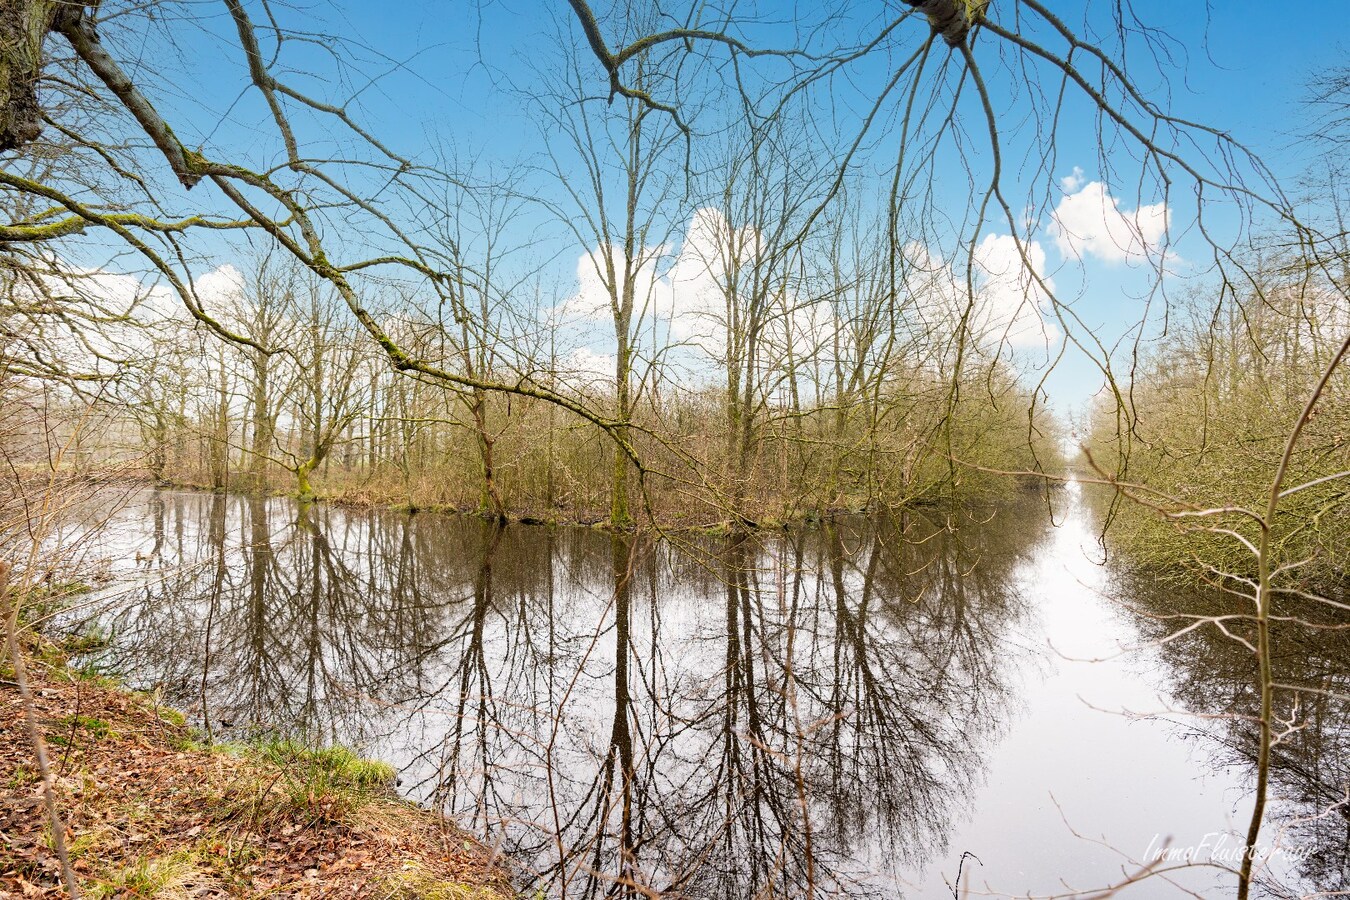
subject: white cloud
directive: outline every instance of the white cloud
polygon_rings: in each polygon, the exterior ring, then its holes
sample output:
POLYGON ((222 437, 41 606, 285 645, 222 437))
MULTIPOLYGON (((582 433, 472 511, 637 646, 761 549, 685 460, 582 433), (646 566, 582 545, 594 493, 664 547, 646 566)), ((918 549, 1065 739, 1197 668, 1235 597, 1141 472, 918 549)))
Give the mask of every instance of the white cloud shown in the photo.
POLYGON ((1107 263, 1137 262, 1157 257, 1168 227, 1169 211, 1164 202, 1141 206, 1132 212, 1121 209, 1119 200, 1111 195, 1103 182, 1084 182, 1079 167, 1073 173, 1060 181, 1066 192, 1055 208, 1048 228, 1060 253, 1066 257, 1095 257, 1107 263))
MULTIPOLYGON (((73 294, 109 313, 131 314, 134 324, 149 325, 191 324, 192 320, 179 295, 164 279, 153 274, 127 274, 100 268, 67 266, 63 261, 54 260, 52 273, 42 277, 47 290, 54 295, 73 294)), ((197 303, 212 317, 228 322, 235 321, 245 312, 244 276, 234 265, 224 264, 184 282, 193 292, 197 303)), ((132 334, 139 332, 133 323, 128 323, 132 334)))
MULTIPOLYGON (((37 302, 39 292, 58 300, 57 307, 68 304, 87 310, 98 310, 100 317, 62 319, 44 314, 31 315, 25 322, 14 321, 9 324, 35 341, 41 341, 71 369, 112 374, 121 363, 150 357, 162 342, 193 322, 177 293, 162 279, 146 273, 128 273, 97 267, 71 265, 54 255, 46 260, 48 270, 38 276, 43 286, 37 291, 19 285, 15 288, 37 302)), ((194 282, 198 302, 211 314, 228 320, 239 307, 243 278, 235 267, 224 264, 201 275, 194 282)))
POLYGON ((974 295, 964 275, 958 273, 954 265, 918 242, 905 246, 907 266, 905 285, 930 326, 940 323, 953 332, 962 320, 981 348, 991 352, 1007 346, 1016 349, 1044 348, 1058 339, 1059 329, 1047 317, 1050 298, 1045 291, 1054 289, 1054 282, 1045 272, 1046 250, 1038 240, 1017 240, 1011 235, 989 234, 976 247, 971 261, 974 295))
POLYGON ((726 310, 724 289, 730 269, 735 261, 750 266, 758 249, 758 237, 752 229, 735 229, 720 211, 712 208, 701 208, 693 214, 681 245, 680 251, 666 278, 666 290, 658 305, 658 314, 669 318, 673 340, 694 342, 711 355, 719 354, 725 349, 726 310))
MULTIPOLYGON (((701 208, 692 215, 677 253, 671 245, 642 248, 633 282, 636 312, 644 317, 645 324, 660 323, 671 342, 691 344, 715 359, 724 351, 726 338, 724 286, 733 260, 749 266, 758 250, 758 238, 753 229, 735 229, 717 209, 701 208)), ((576 264, 577 290, 554 310, 563 323, 578 325, 611 322, 611 279, 619 292, 625 285, 622 248, 608 245, 581 253, 576 264)))
POLYGON ((614 383, 616 357, 612 354, 598 352, 589 347, 579 347, 572 351, 559 362, 558 375, 562 383, 574 389, 582 390, 608 386, 614 383))
MULTIPOLYGON (((716 208, 700 208, 692 216, 675 260, 657 288, 655 311, 669 322, 671 340, 695 345, 710 360, 721 360, 726 352, 729 308, 726 294, 734 281, 739 304, 746 304, 755 293, 768 291, 770 298, 760 298, 775 308, 760 313, 763 322, 759 340, 759 362, 770 369, 791 352, 801 360, 828 344, 839 324, 828 304, 809 302, 789 287, 780 291, 765 284, 776 274, 762 270, 764 250, 760 234, 753 226, 736 227, 716 208)), ((748 315, 744 307, 736 313, 744 320, 748 315)))
MULTIPOLYGON (((625 283, 622 248, 607 244, 582 254, 576 263, 577 291, 558 306, 557 312, 563 320, 584 320, 607 321, 611 315, 611 297, 608 284, 611 264, 617 285, 616 290, 622 293, 625 283)), ((639 298, 649 293, 654 280, 653 275, 657 254, 648 250, 635 275, 635 289, 639 298)))
POLYGON ((1058 328, 1044 316, 1050 301, 1045 289, 1054 290, 1053 282, 1045 273, 1046 254, 1042 243, 1034 240, 1019 240, 1010 235, 989 234, 975 247, 974 264, 981 277, 977 295, 981 330, 991 339, 1006 342, 1015 347, 1044 346, 1057 338, 1058 328))
POLYGON ((1084 170, 1079 166, 1074 166, 1071 174, 1060 179, 1060 184, 1062 189, 1065 194, 1071 194, 1077 192, 1086 182, 1084 175, 1084 170))
POLYGON ((232 264, 224 264, 196 278, 193 285, 199 303, 209 312, 213 310, 233 310, 243 305, 245 301, 245 280, 241 271, 232 264))
MULTIPOLYGON (((962 319, 985 351, 1044 348, 1058 339, 1059 329, 1046 315, 1053 283, 1046 273, 1047 247, 1037 240, 1016 240, 1012 235, 988 235, 979 243, 972 258, 975 298, 970 300, 965 274, 920 243, 907 246, 906 286, 921 316, 931 325, 941 322, 950 333, 962 319)), ((726 348, 727 322, 726 284, 740 266, 742 280, 760 252, 759 237, 752 228, 737 229, 715 208, 696 210, 676 251, 668 246, 647 251, 635 285, 639 306, 647 302, 648 325, 638 330, 639 341, 683 343, 699 352, 666 358, 681 371, 681 383, 688 385, 711 377, 726 348)), ((599 272, 609 248, 582 253, 577 260, 577 291, 555 309, 582 347, 563 360, 567 381, 574 386, 612 384, 614 356, 591 348, 611 345, 609 293, 599 272)), ((789 291, 766 318, 759 346, 760 363, 770 369, 786 358, 789 348, 799 361, 830 352, 831 337, 841 325, 829 303, 811 303, 789 291)), ((658 348, 644 347, 648 359, 658 348)), ((750 293, 742 283, 742 297, 750 293)))

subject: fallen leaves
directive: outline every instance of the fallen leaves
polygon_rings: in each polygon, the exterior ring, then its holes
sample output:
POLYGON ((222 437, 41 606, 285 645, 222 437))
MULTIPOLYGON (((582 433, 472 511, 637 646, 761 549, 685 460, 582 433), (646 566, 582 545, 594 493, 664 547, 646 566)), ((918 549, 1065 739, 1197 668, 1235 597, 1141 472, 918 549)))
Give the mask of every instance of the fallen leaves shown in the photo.
MULTIPOLYGON (((475 897, 510 897, 509 884, 484 847, 438 816, 389 795, 364 798, 363 815, 350 815, 344 806, 325 796, 304 796, 304 803, 278 803, 276 794, 292 775, 280 763, 193 747, 189 730, 168 720, 137 695, 102 685, 61 679, 62 672, 33 665, 36 713, 67 741, 56 755, 56 782, 74 868, 90 895, 136 897, 157 894, 194 898, 365 898, 418 895, 427 878, 469 889, 475 897), (419 885, 407 885, 407 873, 416 871, 419 885)), ((65 896, 59 885, 59 864, 51 850, 38 779, 34 772, 16 693, 0 685, 0 896, 55 898, 65 896)))

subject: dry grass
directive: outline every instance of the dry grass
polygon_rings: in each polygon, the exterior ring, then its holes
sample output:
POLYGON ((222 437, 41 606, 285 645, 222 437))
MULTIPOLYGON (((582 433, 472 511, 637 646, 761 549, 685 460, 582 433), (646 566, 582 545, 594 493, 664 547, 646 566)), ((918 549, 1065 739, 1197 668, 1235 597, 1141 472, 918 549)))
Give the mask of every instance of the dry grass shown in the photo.
MULTIPOLYGON (((37 708, 51 743, 73 865, 88 897, 249 898, 266 896, 454 900, 490 900, 512 896, 504 874, 478 842, 438 816, 400 800, 392 791, 392 769, 340 749, 311 750, 291 744, 207 748, 198 744, 180 718, 153 707, 148 699, 105 683, 81 680, 57 664, 33 661, 37 708)), ((43 814, 16 691, 0 683, 0 896, 64 897, 43 814)))

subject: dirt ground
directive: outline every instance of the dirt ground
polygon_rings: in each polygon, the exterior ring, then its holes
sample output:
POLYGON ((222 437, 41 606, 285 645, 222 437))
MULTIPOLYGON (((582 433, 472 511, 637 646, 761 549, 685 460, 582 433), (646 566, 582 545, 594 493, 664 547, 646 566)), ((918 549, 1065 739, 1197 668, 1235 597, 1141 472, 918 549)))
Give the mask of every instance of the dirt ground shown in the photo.
MULTIPOLYGON (((46 737, 73 867, 85 897, 194 898, 428 898, 432 900, 496 900, 513 896, 503 868, 480 843, 440 817, 394 796, 391 770, 339 750, 310 751, 293 745, 205 747, 173 711, 157 707, 153 700, 101 680, 80 678, 60 665, 33 661, 27 667, 37 715, 46 737)), ((0 681, 0 895, 7 897, 65 897, 18 687, 8 673, 0 681)))

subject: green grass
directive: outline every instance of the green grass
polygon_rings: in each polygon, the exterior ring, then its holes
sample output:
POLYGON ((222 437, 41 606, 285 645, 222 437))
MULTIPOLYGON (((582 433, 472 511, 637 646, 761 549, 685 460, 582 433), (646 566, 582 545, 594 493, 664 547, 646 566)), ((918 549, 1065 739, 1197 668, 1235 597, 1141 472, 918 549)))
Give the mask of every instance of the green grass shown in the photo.
POLYGON ((60 649, 68 655, 77 655, 89 653, 108 647, 111 642, 111 637, 96 626, 92 626, 82 633, 69 635, 60 641, 60 649))
POLYGON ((91 662, 79 667, 68 667, 67 670, 72 678, 95 686, 113 690, 121 688, 123 684, 119 678, 107 674, 101 671, 91 662))
POLYGON ((12 771, 7 782, 7 786, 11 788, 21 788, 38 780, 38 771, 33 767, 26 763, 19 763, 12 771))
POLYGON ((255 745, 215 745, 212 751, 227 753, 256 761, 262 765, 251 788, 242 792, 243 799, 234 801, 234 815, 254 821, 264 821, 300 815, 314 822, 345 821, 371 801, 391 797, 396 771, 386 763, 363 759, 345 747, 309 748, 292 741, 278 740, 255 745))
POLYGON ((161 705, 156 702, 152 702, 152 706, 160 718, 178 727, 184 727, 186 724, 186 716, 182 713, 174 708, 161 705))
POLYGON ((406 862, 399 873, 389 877, 384 886, 387 900, 500 900, 501 894, 487 887, 467 885, 460 882, 441 880, 414 862, 406 862))
POLYGON ((308 785, 319 790, 335 789, 371 792, 386 789, 393 784, 396 774, 393 767, 385 763, 361 758, 347 748, 338 746, 319 749, 311 749, 291 741, 266 742, 257 749, 262 758, 289 770, 301 773, 308 785))
POLYGON ((131 865, 113 871, 105 877, 88 881, 84 884, 84 896, 98 900, 115 897, 155 898, 159 900, 188 900, 215 880, 204 870, 196 853, 189 851, 178 851, 171 853, 139 860, 131 865))
POLYGON ((177 752, 191 752, 212 751, 214 747, 190 733, 185 735, 174 735, 167 738, 168 745, 177 752))
POLYGON ((92 591, 95 587, 83 581, 73 580, 69 581, 44 583, 36 585, 22 595, 19 604, 19 621, 21 626, 29 626, 54 614, 67 606, 70 599, 92 591))
POLYGON ((59 746, 72 746, 76 743, 72 735, 77 731, 83 731, 97 741, 117 736, 110 723, 105 720, 82 715, 70 715, 56 720, 48 736, 49 743, 59 746))

